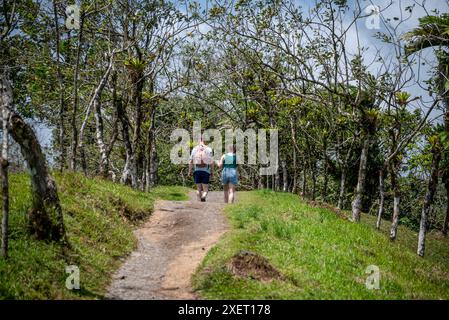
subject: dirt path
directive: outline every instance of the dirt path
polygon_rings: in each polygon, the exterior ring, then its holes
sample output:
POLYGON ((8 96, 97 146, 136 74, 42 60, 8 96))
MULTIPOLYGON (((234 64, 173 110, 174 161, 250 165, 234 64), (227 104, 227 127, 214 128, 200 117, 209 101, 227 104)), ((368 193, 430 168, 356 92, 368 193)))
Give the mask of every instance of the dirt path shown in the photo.
POLYGON ((208 251, 217 241, 227 228, 226 220, 222 212, 224 205, 221 192, 210 192, 206 203, 197 202, 195 193, 191 192, 189 201, 172 201, 158 200, 155 205, 155 211, 147 222, 135 232, 138 242, 138 247, 116 273, 113 277, 113 281, 108 290, 107 299, 193 299, 197 298, 190 285, 190 278, 208 251))

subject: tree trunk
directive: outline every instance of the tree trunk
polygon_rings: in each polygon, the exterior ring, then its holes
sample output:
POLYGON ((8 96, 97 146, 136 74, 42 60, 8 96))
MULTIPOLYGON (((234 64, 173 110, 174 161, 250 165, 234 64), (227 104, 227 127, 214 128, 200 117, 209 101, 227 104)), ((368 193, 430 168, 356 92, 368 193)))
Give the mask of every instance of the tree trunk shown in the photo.
POLYGON ((133 75, 132 79, 133 83, 133 100, 135 108, 135 123, 133 139, 132 146, 133 144, 133 161, 131 171, 132 169, 134 177, 140 177, 142 173, 143 169, 143 163, 144 157, 141 142, 143 116, 142 103, 142 98, 144 83, 143 71, 134 71, 138 74, 133 75))
POLYGON ((447 181, 445 182, 446 196, 446 200, 447 198, 446 205, 446 213, 443 225, 442 232, 444 236, 447 236, 448 231, 449 219, 449 181, 447 181))
POLYGON ((303 199, 305 199, 307 191, 306 189, 307 187, 307 165, 306 161, 304 161, 303 172, 302 187, 301 194, 303 199))
POLYGON ((96 127, 96 137, 97 143, 100 153, 99 173, 102 177, 107 178, 109 170, 109 160, 106 145, 104 141, 104 130, 103 119, 101 113, 101 96, 97 95, 94 101, 94 111, 96 127))
POLYGON ((287 168, 286 161, 284 160, 281 161, 282 168, 283 186, 283 192, 287 192, 288 190, 288 183, 287 168))
POLYGON ((418 242, 417 254, 422 257, 424 256, 425 252, 425 240, 427 228, 428 220, 428 216, 433 200, 436 190, 438 182, 438 168, 441 157, 441 153, 437 143, 435 143, 432 148, 432 155, 431 176, 429 182, 424 204, 422 210, 419 233, 418 242))
POLYGON ((78 34, 78 44, 75 65, 73 85, 73 94, 74 98, 72 114, 71 121, 72 137, 71 146, 71 150, 70 169, 75 172, 76 169, 76 163, 78 143, 78 131, 76 121, 78 115, 79 95, 78 85, 79 71, 79 67, 81 54, 82 42, 84 19, 83 13, 80 13, 80 28, 78 34))
POLYGON ((297 190, 297 158, 296 149, 297 148, 293 147, 293 177, 292 188, 291 192, 294 194, 296 194, 297 190))
POLYGON ((327 139, 324 140, 323 163, 323 175, 324 181, 323 183, 322 198, 325 203, 327 199, 328 183, 328 170, 327 151, 327 139))
POLYGON ((352 205, 352 220, 355 222, 359 222, 361 213, 362 203, 362 198, 363 196, 366 177, 367 162, 369 146, 370 142, 370 136, 368 135, 365 139, 362 149, 360 160, 359 168, 358 179, 355 196, 352 205))
POLYGON ((384 170, 382 167, 379 172, 379 193, 380 199, 379 204, 378 215, 376 224, 376 228, 379 229, 380 229, 382 217, 384 212, 385 191, 384 182, 384 170))
POLYGON ((392 166, 390 170, 391 187, 393 191, 393 211, 392 224, 390 230, 390 240, 395 240, 397 236, 397 230, 399 221, 400 211, 400 186, 397 180, 397 177, 396 166, 392 166))
POLYGON ((157 184, 157 180, 158 162, 156 144, 156 128, 155 123, 156 105, 153 105, 151 111, 150 115, 151 119, 151 124, 148 133, 148 140, 147 173, 146 185, 145 188, 147 192, 151 189, 150 188, 157 184))
POLYGON ((2 239, 1 252, 3 257, 7 259, 8 253, 8 242, 9 232, 8 228, 9 224, 9 196, 8 173, 8 164, 9 166, 8 158, 8 146, 9 142, 8 140, 9 136, 8 130, 9 116, 9 112, 7 108, 2 108, 2 122, 3 136, 1 156, 0 172, 2 188, 2 224, 1 228, 2 234, 2 239))
POLYGON ((27 163, 30 174, 33 197, 32 209, 29 213, 30 231, 32 235, 39 239, 45 239, 60 240, 64 238, 65 234, 62 211, 59 200, 56 185, 48 171, 45 158, 37 138, 31 127, 12 108, 12 89, 7 79, 2 76, 1 83, 1 87, 2 111, 6 109, 10 112, 9 131, 12 137, 20 146, 22 154, 27 163))
POLYGON ((313 202, 316 198, 316 163, 314 163, 312 167, 312 198, 313 202))
POLYGON ((345 195, 346 174, 346 167, 344 166, 343 165, 341 169, 340 186, 340 190, 339 195, 338 204, 337 206, 339 210, 343 209, 343 203, 345 195))
MULTIPOLYGON (((99 114, 101 106, 101 96, 105 86, 108 80, 113 64, 114 56, 114 51, 110 56, 109 62, 107 68, 94 92, 93 96, 88 106, 84 120, 80 129, 79 142, 78 148, 81 152, 82 157, 83 161, 83 170, 86 175, 87 173, 87 167, 85 161, 86 161, 84 147, 84 132, 86 127, 89 120, 91 110, 94 107, 95 111, 97 138, 97 143, 99 147, 101 156, 100 167, 100 171, 102 170, 101 168, 107 168, 108 164, 107 154, 106 149, 104 142, 102 130, 102 123, 100 125, 99 121, 102 122, 101 117, 101 114, 99 114)), ((107 176, 107 169, 106 174, 107 176)))
POLYGON ((66 154, 65 147, 65 127, 64 123, 65 119, 64 93, 63 75, 61 71, 60 58, 60 36, 58 18, 57 8, 56 1, 53 1, 54 21, 55 25, 56 55, 56 62, 57 76, 59 87, 59 132, 60 164, 60 171, 62 172, 65 167, 66 154))

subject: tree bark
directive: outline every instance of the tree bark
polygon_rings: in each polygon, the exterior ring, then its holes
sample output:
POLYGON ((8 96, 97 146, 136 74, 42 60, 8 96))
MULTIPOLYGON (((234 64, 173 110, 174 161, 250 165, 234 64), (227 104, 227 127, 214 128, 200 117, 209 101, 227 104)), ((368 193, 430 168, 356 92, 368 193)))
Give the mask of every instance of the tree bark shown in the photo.
POLYGON ((343 209, 343 204, 345 196, 346 175, 347 174, 346 171, 347 170, 345 166, 342 166, 341 170, 340 185, 340 190, 339 194, 338 205, 337 206, 339 210, 343 209))
POLYGON ((8 242, 9 232, 8 228, 9 224, 9 195, 8 172, 9 159, 8 154, 8 147, 9 142, 8 139, 9 135, 8 130, 9 116, 9 112, 7 108, 2 108, 2 125, 3 133, 1 157, 0 171, 2 190, 2 224, 1 229, 2 233, 2 239, 1 250, 3 258, 7 258, 8 254, 8 242))
POLYGON ((400 211, 400 186, 397 180, 397 174, 396 170, 397 166, 395 165, 391 165, 390 173, 391 187, 393 191, 393 211, 392 224, 390 230, 390 240, 395 240, 397 236, 397 230, 399 221, 400 211))
POLYGON ((428 221, 428 217, 431 205, 432 205, 438 182, 438 170, 439 164, 441 157, 441 153, 437 142, 432 147, 432 155, 431 176, 429 182, 424 204, 422 209, 418 242, 417 254, 422 257, 424 256, 425 252, 425 244, 427 227, 428 221))
POLYGON ((313 202, 316 198, 316 164, 314 161, 314 164, 312 166, 312 198, 313 202))
POLYGON ((292 188, 291 192, 294 194, 296 194, 297 190, 297 156, 296 149, 297 148, 293 147, 293 177, 292 188))
POLYGON ((60 57, 60 33, 59 28, 57 8, 56 1, 53 1, 54 20, 55 26, 55 30, 56 36, 55 35, 56 48, 56 62, 57 76, 59 87, 59 133, 60 165, 60 171, 62 172, 65 167, 66 155, 64 137, 65 139, 65 128, 64 121, 65 121, 64 82, 63 75, 61 70, 60 57))
MULTIPOLYGON (((101 95, 108 80, 113 64, 114 56, 114 52, 112 52, 109 61, 107 68, 94 92, 93 96, 87 108, 86 113, 84 120, 80 129, 79 140, 79 144, 78 149, 81 151, 83 160, 83 170, 85 175, 87 174, 87 170, 85 162, 84 145, 84 132, 86 127, 89 120, 91 110, 94 108, 95 110, 96 125, 97 143, 99 147, 101 156, 100 167, 100 173, 103 168, 107 168, 108 164, 108 160, 106 148, 104 144, 102 129, 102 125, 101 114, 99 113, 101 106, 101 95)), ((107 175, 107 169, 106 172, 107 175)))
POLYGON ((380 229, 382 217, 384 212, 385 191, 384 180, 384 170, 382 167, 379 172, 379 195, 380 197, 379 206, 377 219, 376 226, 377 229, 380 229))
POLYGON ((328 185, 328 169, 327 150, 327 139, 324 140, 323 157, 323 174, 324 178, 322 194, 322 198, 325 203, 327 199, 328 185))
POLYGON ((75 172, 76 169, 76 163, 78 144, 78 131, 76 121, 78 115, 79 95, 78 85, 79 71, 82 43, 83 30, 84 20, 84 16, 82 12, 80 14, 80 28, 78 32, 78 44, 75 64, 73 86, 73 95, 74 97, 72 114, 71 121, 72 138, 71 145, 71 150, 70 169, 75 172))
POLYGON ((156 144, 156 134, 155 117, 157 105, 153 105, 151 109, 150 115, 151 119, 151 124, 148 133, 148 152, 147 161, 146 180, 145 189, 147 193, 150 189, 150 188, 157 184, 157 180, 158 162, 156 144))
POLYGON ((305 199, 307 191, 306 189, 307 187, 307 162, 305 161, 304 160, 303 171, 302 187, 301 194, 303 199, 305 199))
POLYGON ((288 183, 287 168, 286 161, 284 160, 281 161, 282 168, 283 186, 283 192, 287 192, 288 190, 288 183))
POLYGON ((362 149, 360 160, 359 168, 358 179, 355 196, 352 205, 352 220, 355 222, 359 222, 361 213, 362 203, 362 198, 363 196, 366 177, 367 162, 369 146, 370 142, 370 136, 368 135, 365 139, 362 149))
POLYGON ((60 204, 56 185, 48 171, 45 158, 37 138, 31 127, 12 108, 12 89, 6 77, 2 77, 1 84, 2 112, 6 109, 10 114, 9 128, 8 129, 12 137, 20 146, 22 154, 28 165, 31 181, 33 199, 32 208, 29 214, 30 232, 38 239, 62 240, 65 236, 62 210, 60 204))
POLYGON ((133 100, 135 108, 135 122, 132 145, 133 145, 133 161, 131 171, 132 169, 134 177, 140 177, 142 173, 143 169, 143 159, 144 159, 141 142, 143 116, 142 103, 142 97, 145 78, 143 76, 143 70, 136 71, 132 71, 135 73, 132 77, 133 85, 133 100))
POLYGON ((446 213, 445 218, 443 224, 442 232, 444 236, 447 236, 449 223, 449 185, 449 181, 447 181, 445 182, 446 196, 446 200, 447 198, 446 205, 446 213))
POLYGON ((104 141, 104 129, 103 120, 101 112, 101 95, 96 95, 94 102, 94 111, 96 127, 96 137, 97 143, 100 153, 99 173, 102 177, 107 178, 109 171, 109 160, 106 145, 104 141))

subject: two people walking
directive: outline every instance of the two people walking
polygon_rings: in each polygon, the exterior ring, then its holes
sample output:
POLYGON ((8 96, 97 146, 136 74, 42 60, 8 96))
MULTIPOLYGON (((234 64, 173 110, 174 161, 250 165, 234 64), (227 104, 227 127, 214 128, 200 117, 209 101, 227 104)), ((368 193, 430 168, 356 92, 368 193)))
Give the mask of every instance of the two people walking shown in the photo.
POLYGON ((235 189, 238 182, 238 169, 235 146, 230 147, 227 153, 226 153, 215 163, 212 159, 212 149, 206 145, 202 139, 201 139, 198 145, 193 148, 189 160, 189 176, 193 175, 194 180, 197 187, 197 196, 199 201, 205 202, 209 189, 210 176, 213 175, 215 165, 222 169, 221 176, 221 180, 224 191, 224 202, 226 203, 230 202, 233 203, 235 199, 235 189))

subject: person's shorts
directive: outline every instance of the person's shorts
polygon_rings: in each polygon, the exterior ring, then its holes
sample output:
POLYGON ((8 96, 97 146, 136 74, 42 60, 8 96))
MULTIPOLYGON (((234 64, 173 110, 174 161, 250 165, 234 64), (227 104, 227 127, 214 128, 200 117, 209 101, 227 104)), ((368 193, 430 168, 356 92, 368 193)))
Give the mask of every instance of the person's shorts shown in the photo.
POLYGON ((223 185, 230 184, 237 185, 238 183, 238 178, 237 169, 233 168, 224 168, 221 175, 223 185))
POLYGON ((211 174, 205 171, 195 171, 193 174, 194 180, 196 184, 209 184, 210 175, 211 174))

